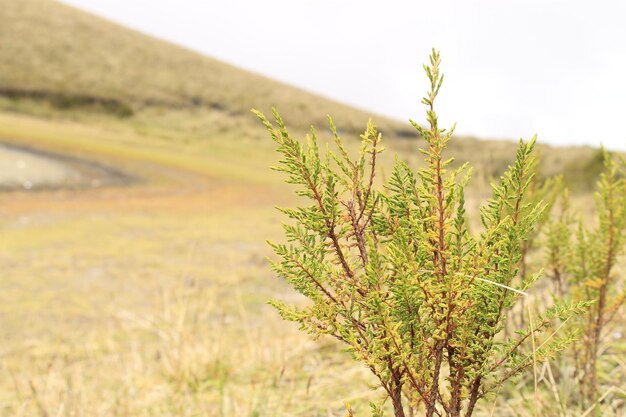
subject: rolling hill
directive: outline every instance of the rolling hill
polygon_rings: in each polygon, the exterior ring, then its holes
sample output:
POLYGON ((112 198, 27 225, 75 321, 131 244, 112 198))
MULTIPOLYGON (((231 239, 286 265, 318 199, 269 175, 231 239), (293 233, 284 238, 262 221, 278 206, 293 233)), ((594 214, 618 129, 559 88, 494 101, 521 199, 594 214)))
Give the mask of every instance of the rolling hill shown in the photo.
MULTIPOLYGON (((72 117, 85 110, 120 118, 128 118, 127 125, 144 135, 189 140, 220 136, 235 139, 241 137, 264 137, 263 129, 248 110, 253 107, 268 112, 272 106, 277 107, 290 127, 302 132, 312 124, 322 128, 326 123, 326 115, 331 114, 342 131, 354 136, 363 129, 370 115, 365 112, 252 73, 116 24, 53 0, 0 0, 0 109, 47 116, 72 117)), ((473 138, 463 138, 452 143, 457 155, 462 155, 489 175, 496 175, 505 168, 515 152, 515 145, 508 141, 483 141, 473 138)), ((543 165, 547 175, 573 169, 582 161, 592 161, 593 151, 588 148, 555 148, 543 146, 543 165)), ((388 137, 410 139, 417 137, 414 130, 406 124, 375 115, 374 121, 388 137)), ((413 141, 396 141, 398 151, 414 150, 413 141)))
MULTIPOLYGON (((198 108, 220 113, 222 117, 248 117, 250 107, 266 110, 275 105, 294 126, 305 127, 310 123, 323 124, 326 114, 333 114, 348 129, 361 129, 368 117, 366 113, 249 72, 115 24, 90 14, 51 0, 0 0, 0 94, 14 98, 22 97, 51 100, 59 107, 98 105, 123 115, 148 107, 183 109, 198 108)), ((401 126, 378 117, 380 124, 401 126)))

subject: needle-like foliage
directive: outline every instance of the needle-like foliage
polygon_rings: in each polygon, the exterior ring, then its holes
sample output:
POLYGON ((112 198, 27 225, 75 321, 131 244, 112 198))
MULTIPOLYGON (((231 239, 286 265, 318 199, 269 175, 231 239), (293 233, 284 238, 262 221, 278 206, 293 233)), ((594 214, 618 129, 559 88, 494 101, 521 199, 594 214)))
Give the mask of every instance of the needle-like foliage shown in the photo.
MULTIPOLYGON (((426 416, 472 416, 477 401, 495 391, 504 382, 564 348, 571 338, 547 338, 532 352, 525 348, 527 340, 550 327, 556 319, 564 320, 584 310, 586 303, 558 304, 510 339, 500 337, 506 314, 540 275, 531 273, 518 289, 513 287, 521 256, 521 243, 531 235, 546 206, 540 202, 529 203, 526 194, 533 177, 535 139, 520 143, 515 161, 493 187, 493 195, 480 211, 483 229, 479 235, 470 234, 466 221, 464 189, 472 175, 466 164, 452 170, 453 159, 444 155, 454 130, 440 128, 435 110, 435 101, 443 81, 439 53, 433 50, 429 65, 424 66, 431 87, 421 102, 426 105, 427 127, 411 121, 424 142, 425 167, 416 172, 398 159, 383 188, 375 187, 376 165, 381 148, 381 134, 370 121, 361 138, 361 150, 355 160, 350 157, 330 120, 337 150, 320 154, 315 133, 312 129, 305 143, 293 139, 276 110, 273 123, 256 111, 283 155, 277 170, 286 174, 288 182, 297 186, 297 193, 311 201, 308 206, 280 210, 292 220, 284 226, 288 244, 271 244, 278 258, 272 265, 275 271, 312 302, 304 306, 290 306, 278 301, 271 302, 285 319, 300 323, 301 329, 317 337, 328 334, 344 343, 352 354, 376 375, 397 417, 419 410, 426 416)), ((372 405, 373 415, 382 415, 383 406, 372 405)))
MULTIPOLYGON (((557 294, 562 297, 568 297, 576 301, 593 301, 589 311, 575 320, 574 325, 581 332, 581 341, 572 348, 574 367, 574 375, 579 391, 578 404, 586 407, 591 407, 596 415, 601 415, 599 400, 601 381, 599 375, 602 346, 607 346, 608 329, 626 302, 626 291, 618 285, 622 280, 616 269, 619 257, 626 248, 626 167, 620 164, 618 158, 603 150, 603 158, 604 169, 601 173, 595 198, 595 211, 598 219, 590 225, 580 219, 577 225, 571 213, 569 203, 565 202, 559 218, 552 221, 547 234, 548 267, 552 272, 553 277, 558 278, 559 288, 567 289, 567 294, 562 290, 557 294)), ((608 383, 624 384, 624 378, 613 378, 608 383)))

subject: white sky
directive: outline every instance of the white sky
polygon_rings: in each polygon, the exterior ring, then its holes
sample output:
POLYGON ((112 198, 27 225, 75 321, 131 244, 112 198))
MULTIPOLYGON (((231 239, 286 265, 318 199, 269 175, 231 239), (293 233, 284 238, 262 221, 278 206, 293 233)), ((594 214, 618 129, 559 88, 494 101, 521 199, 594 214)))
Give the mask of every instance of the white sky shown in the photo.
POLYGON ((71 0, 63 1, 137 29, 236 65, 370 111, 399 119, 423 120, 423 107, 419 102, 428 84, 421 68, 433 46, 441 51, 446 76, 440 97, 438 113, 443 124, 458 122, 457 132, 485 138, 528 138, 537 132, 541 141, 557 144, 603 144, 609 148, 626 150, 626 131, 620 124, 626 117, 626 2, 621 0, 574 1, 560 0, 434 0, 429 2, 385 0, 71 0))

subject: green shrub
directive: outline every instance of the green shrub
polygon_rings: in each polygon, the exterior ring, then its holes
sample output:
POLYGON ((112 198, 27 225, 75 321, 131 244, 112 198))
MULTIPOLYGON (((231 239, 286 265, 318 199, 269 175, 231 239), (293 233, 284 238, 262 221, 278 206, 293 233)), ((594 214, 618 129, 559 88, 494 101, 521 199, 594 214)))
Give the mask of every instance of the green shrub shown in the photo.
MULTIPOLYGON (((575 403, 594 410, 595 415, 600 415, 600 376, 602 347, 607 345, 608 329, 625 303, 626 293, 619 285, 620 278, 616 271, 618 260, 626 246, 626 172, 614 156, 602 149, 598 158, 602 165, 595 195, 595 210, 597 217, 596 222, 588 222, 581 219, 577 222, 566 199, 560 214, 548 227, 546 247, 548 253, 547 269, 558 284, 558 296, 570 298, 575 301, 593 302, 588 312, 574 320, 574 326, 581 334, 580 342, 571 348, 575 381, 579 391, 578 397, 574 397, 575 403)), ((610 380, 605 380, 605 385, 624 384, 626 377, 616 379, 614 375, 610 380)), ((612 349, 605 349, 610 357, 612 349)))
MULTIPOLYGON (((518 289, 513 287, 521 257, 521 243, 531 235, 546 206, 540 202, 529 203, 526 193, 533 176, 535 139, 520 143, 515 161, 493 188, 493 195, 481 209, 482 233, 471 235, 466 222, 464 190, 472 173, 466 164, 452 171, 445 151, 454 129, 441 129, 433 106, 443 80, 439 53, 433 50, 429 65, 424 66, 431 87, 424 100, 429 128, 411 122, 425 142, 425 167, 416 172, 398 159, 382 190, 375 186, 377 156, 382 152, 381 135, 371 121, 363 134, 359 156, 352 160, 329 118, 337 149, 321 155, 313 129, 304 144, 292 138, 277 112, 273 111, 276 126, 256 110, 283 155, 277 170, 286 174, 288 182, 297 187, 297 194, 309 200, 311 204, 293 209, 280 209, 291 221, 284 226, 287 244, 271 243, 278 257, 272 268, 310 301, 306 306, 289 306, 277 300, 271 301, 285 320, 299 322, 301 329, 317 337, 328 334, 345 344, 349 352, 376 376, 397 417, 420 411, 426 416, 472 416, 477 401, 495 392, 501 384, 563 349, 573 337, 556 338, 553 333, 539 341, 537 335, 557 321, 585 311, 588 302, 558 304, 513 336, 505 339, 501 334, 507 313, 540 275, 530 273, 518 289), (524 349, 528 341, 533 341, 533 350, 524 349)), ((382 415, 384 407, 381 403, 372 404, 373 415, 382 415)))

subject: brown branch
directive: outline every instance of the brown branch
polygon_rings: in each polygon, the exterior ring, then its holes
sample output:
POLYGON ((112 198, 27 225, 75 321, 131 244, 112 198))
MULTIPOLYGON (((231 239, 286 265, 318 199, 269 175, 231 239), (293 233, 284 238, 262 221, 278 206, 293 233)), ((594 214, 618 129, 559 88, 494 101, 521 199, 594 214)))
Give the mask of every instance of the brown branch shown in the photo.
POLYGON ((607 288, 609 283, 611 270, 613 266, 615 233, 614 228, 614 215, 612 206, 613 200, 613 188, 611 185, 608 189, 607 203, 608 209, 608 219, 609 231, 608 229, 607 255, 605 267, 603 275, 603 283, 599 290, 599 297, 597 307, 597 313, 593 327, 593 332, 591 342, 590 384, 591 390, 591 402, 596 402, 597 398, 598 385, 597 378, 597 358, 604 318, 604 311, 606 306, 607 296, 607 288))
POLYGON ((310 174, 304 162, 300 159, 298 155, 291 153, 290 155, 298 164, 301 170, 303 176, 307 182, 309 189, 313 192, 314 198, 317 203, 321 213, 324 217, 325 224, 328 230, 327 235, 331 240, 336 253, 345 271, 349 277, 353 278, 354 274, 347 261, 342 250, 337 236, 334 229, 335 227, 334 217, 332 223, 330 220, 321 195, 310 174))
POLYGON ((358 220, 359 221, 361 220, 365 211, 367 203, 371 194, 371 191, 373 187, 373 183, 375 175, 376 158, 378 151, 376 147, 380 139, 380 133, 375 136, 372 145, 372 149, 371 168, 369 178, 369 183, 368 183, 363 205, 360 212, 358 220))
POLYGON ((482 380, 482 376, 479 375, 473 382, 470 389, 470 395, 468 403, 465 414, 465 417, 471 417, 473 413, 474 408, 477 401, 480 397, 480 391, 479 391, 482 380))

